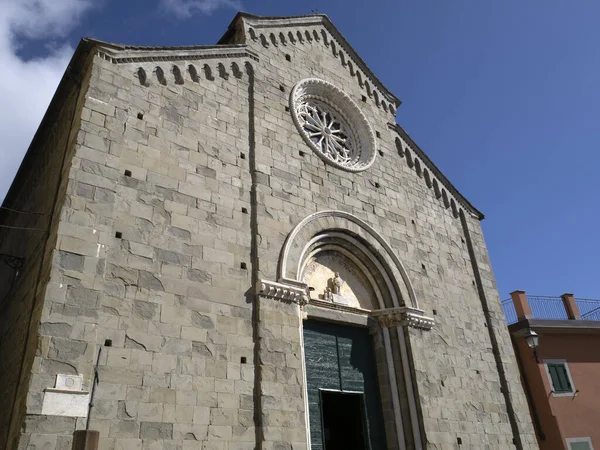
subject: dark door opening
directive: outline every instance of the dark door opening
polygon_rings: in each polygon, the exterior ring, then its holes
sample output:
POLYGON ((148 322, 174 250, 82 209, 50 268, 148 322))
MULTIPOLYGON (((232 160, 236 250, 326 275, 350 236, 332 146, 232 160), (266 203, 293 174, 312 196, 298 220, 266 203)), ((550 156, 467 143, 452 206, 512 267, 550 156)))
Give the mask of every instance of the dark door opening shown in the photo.
POLYGON ((308 319, 304 323, 304 337, 310 434, 311 438, 310 449, 315 450, 335 450, 339 448, 346 450, 382 450, 387 448, 373 341, 368 329, 317 321, 308 319), (327 436, 335 438, 336 429, 335 422, 338 418, 344 425, 344 433, 357 433, 358 438, 344 449, 334 442, 326 443, 324 426, 330 426, 327 436), (338 401, 339 396, 345 397, 338 401))
POLYGON ((325 450, 367 450, 365 437, 364 416, 363 395, 359 393, 347 393, 336 391, 331 391, 321 390, 323 427, 325 450))

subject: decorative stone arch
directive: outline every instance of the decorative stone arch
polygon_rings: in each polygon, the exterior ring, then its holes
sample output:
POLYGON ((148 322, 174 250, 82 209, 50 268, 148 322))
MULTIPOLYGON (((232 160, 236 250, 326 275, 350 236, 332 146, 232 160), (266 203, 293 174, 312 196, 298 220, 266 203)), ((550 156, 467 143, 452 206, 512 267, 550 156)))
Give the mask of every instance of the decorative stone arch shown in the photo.
MULTIPOLYGON (((388 447, 403 450, 408 448, 423 449, 418 401, 408 343, 409 336, 406 326, 428 331, 435 322, 418 308, 418 300, 406 270, 393 249, 379 233, 363 220, 347 212, 334 210, 326 210, 311 214, 299 222, 288 235, 280 253, 277 272, 277 281, 259 280, 256 291, 261 310, 270 307, 272 300, 283 302, 289 310, 305 318, 353 324, 358 320, 378 338, 378 371, 387 392, 381 392, 391 401, 386 418, 386 429, 394 443, 388 442, 388 447), (314 297, 308 286, 303 280, 303 271, 307 263, 320 252, 331 252, 337 258, 350 260, 367 282, 361 286, 370 286, 374 294, 371 298, 370 307, 345 305, 341 301, 348 298, 343 295, 333 295, 328 299, 314 297), (329 318, 327 311, 332 311, 337 315, 329 318), (340 311, 347 311, 351 316, 340 315, 340 311)), ((310 428, 306 414, 307 445, 310 440, 310 428)), ((303 350, 302 325, 297 338, 303 350)), ((303 385, 306 386, 306 370, 302 362, 303 385)), ((307 395, 305 391, 305 411, 308 411, 307 395)), ((328 283, 334 282, 336 278, 329 278, 328 283)), ((331 272, 332 266, 326 267, 331 272)))
POLYGON ((175 81, 175 84, 184 84, 184 81, 182 73, 180 69, 177 65, 173 65, 172 68, 172 73, 174 77, 175 81))
POLYGON ((196 83, 200 81, 200 78, 198 72, 196 68, 193 64, 189 64, 188 67, 188 71, 193 82, 197 82, 196 83))
POLYGON ((282 249, 278 266, 278 281, 284 283, 288 282, 295 283, 300 282, 302 264, 308 251, 316 245, 319 240, 323 240, 335 233, 335 237, 340 240, 340 244, 347 249, 358 249, 368 257, 371 263, 378 267, 380 274, 392 290, 392 304, 379 306, 381 308, 407 306, 418 309, 418 301, 413 286, 403 265, 391 247, 381 235, 365 222, 352 214, 343 211, 325 210, 310 215, 301 221, 289 234, 282 249))

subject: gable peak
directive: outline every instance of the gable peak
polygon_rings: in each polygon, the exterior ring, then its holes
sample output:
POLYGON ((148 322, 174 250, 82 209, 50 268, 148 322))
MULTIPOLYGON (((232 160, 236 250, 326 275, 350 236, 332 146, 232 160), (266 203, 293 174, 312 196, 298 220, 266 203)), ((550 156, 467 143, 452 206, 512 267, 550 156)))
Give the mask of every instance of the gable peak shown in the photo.
POLYGON ((389 111, 395 115, 397 107, 402 103, 397 97, 388 90, 367 65, 325 14, 315 14, 296 16, 259 16, 241 12, 234 17, 227 30, 218 44, 240 44, 245 43, 247 39, 260 40, 264 47, 304 39, 315 39, 330 47, 334 56, 339 58, 345 67, 348 63, 353 76, 355 75, 360 86, 366 90, 369 97, 374 96, 378 106, 380 102, 389 104, 389 111), (296 29, 293 31, 281 32, 282 28, 296 29), (317 33, 314 27, 322 27, 321 33, 317 33), (278 32, 268 31, 278 28, 278 32), (303 29, 299 34, 299 29, 303 29))

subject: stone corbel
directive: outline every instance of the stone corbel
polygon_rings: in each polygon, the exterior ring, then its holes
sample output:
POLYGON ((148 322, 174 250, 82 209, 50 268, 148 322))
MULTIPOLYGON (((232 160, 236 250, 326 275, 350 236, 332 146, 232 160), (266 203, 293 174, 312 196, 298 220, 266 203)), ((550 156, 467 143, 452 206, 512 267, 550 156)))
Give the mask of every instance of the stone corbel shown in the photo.
POLYGON ((387 328, 395 326, 407 326, 424 330, 430 330, 435 323, 433 318, 426 316, 422 310, 405 306, 400 307, 390 308, 375 310, 371 311, 371 316, 380 323, 381 326, 387 328))
POLYGON ((293 284, 287 284, 266 280, 261 280, 257 283, 256 292, 258 295, 277 300, 296 303, 302 305, 308 302, 308 286, 301 283, 293 284))

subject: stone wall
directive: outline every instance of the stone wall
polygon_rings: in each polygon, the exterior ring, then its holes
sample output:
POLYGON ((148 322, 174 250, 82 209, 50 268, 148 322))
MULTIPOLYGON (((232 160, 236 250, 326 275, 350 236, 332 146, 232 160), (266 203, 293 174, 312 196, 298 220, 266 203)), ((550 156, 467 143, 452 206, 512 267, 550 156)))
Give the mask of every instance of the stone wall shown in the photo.
MULTIPOLYGON (((70 161, 77 135, 73 130, 77 129, 83 94, 87 90, 86 61, 86 51, 81 49, 78 60, 73 60, 55 95, 52 107, 48 110, 3 204, 7 209, 0 211, 0 223, 12 228, 0 228, 0 253, 22 257, 22 267, 16 271, 0 261, 0 448, 16 448, 20 429, 23 425, 26 404, 41 404, 41 394, 30 379, 35 354, 39 351, 38 333, 48 279, 53 265, 61 267, 69 263, 69 259, 53 253, 60 219, 61 206, 64 202, 70 161)), ((52 360, 46 360, 34 370, 51 373, 56 368, 52 360)))
POLYGON ((427 449, 453 449, 460 440, 462 448, 514 448, 515 432, 522 440, 522 448, 535 448, 536 443, 509 338, 503 321, 496 288, 478 218, 427 165, 410 138, 389 125, 395 121, 389 104, 382 103, 383 94, 351 58, 341 42, 309 18, 302 24, 285 23, 265 29, 263 21, 248 19, 245 26, 247 43, 262 57, 256 71, 257 91, 265 96, 256 103, 256 111, 264 111, 264 120, 256 127, 258 186, 258 231, 262 238, 259 253, 261 278, 276 279, 279 252, 289 231, 302 219, 315 211, 332 209, 349 212, 367 222, 388 241, 407 268, 422 309, 437 320, 432 332, 410 331, 410 344, 414 378, 421 405, 420 409, 427 449), (286 109, 290 90, 300 80, 309 77, 323 78, 342 88, 361 108, 378 134, 379 155, 370 170, 354 174, 338 170, 322 162, 305 144, 286 109), (511 427, 498 361, 506 376, 518 429, 511 427), (459 212, 462 207, 470 233, 480 273, 475 274, 459 212), (500 360, 495 359, 488 326, 498 342, 500 360), (483 290, 490 318, 484 314, 479 283, 483 290))
POLYGON ((285 302, 261 296, 258 300, 258 315, 257 328, 260 348, 258 369, 259 379, 257 397, 260 408, 260 423, 259 439, 264 450, 272 450, 283 448, 306 449, 306 434, 302 348, 299 333, 301 322, 299 304, 292 302, 285 302))
MULTIPOLYGON (((56 260, 69 263, 53 267, 41 323, 41 348, 32 371, 32 390, 39 396, 44 388, 53 386, 55 373, 83 373, 85 389, 89 389, 97 349, 103 345, 97 393, 90 426, 101 432, 101 449, 165 448, 244 448, 254 447, 253 394, 254 389, 252 311, 246 292, 250 286, 250 223, 248 198, 249 180, 248 157, 248 124, 247 77, 228 69, 229 76, 221 78, 216 62, 212 68, 216 76, 199 83, 140 86, 136 65, 115 65, 97 56, 82 114, 75 155, 70 164, 69 184, 56 246, 56 260), (47 361, 52 361, 55 370, 42 370, 47 361)), ((54 434, 68 436, 83 424, 78 419, 40 416, 40 404, 28 403, 28 424, 22 441, 47 439, 52 448, 58 448, 54 434)), ((156 67, 144 64, 150 74, 156 67)))
POLYGON ((38 351, 32 366, 26 423, 20 445, 47 443, 48 450, 63 448, 74 430, 83 426, 82 419, 40 415, 43 389, 53 386, 56 373, 83 374, 85 388, 89 388, 94 362, 101 346, 100 379, 90 425, 101 432, 101 449, 301 449, 306 446, 301 349, 301 318, 299 304, 254 295, 259 279, 276 280, 279 257, 288 233, 303 219, 315 211, 339 210, 360 218, 381 235, 404 264, 423 310, 437 320, 433 331, 412 331, 405 336, 391 333, 397 347, 406 337, 410 354, 406 367, 419 400, 419 424, 412 424, 428 449, 468 448, 512 448, 515 435, 523 437, 521 448, 535 448, 535 441, 501 311, 477 213, 450 187, 405 134, 395 127, 395 106, 381 85, 345 47, 319 15, 303 21, 285 20, 265 34, 250 19, 233 34, 237 42, 245 38, 249 48, 147 50, 99 45, 81 114, 74 156, 69 162, 69 181, 62 205, 50 276, 40 323, 38 351), (295 127, 288 109, 290 90, 301 78, 320 77, 343 89, 363 111, 377 135, 378 156, 370 170, 353 174, 327 165, 309 149, 295 127), (511 406, 518 419, 517 430, 509 418, 511 406))

